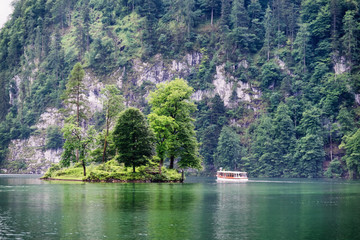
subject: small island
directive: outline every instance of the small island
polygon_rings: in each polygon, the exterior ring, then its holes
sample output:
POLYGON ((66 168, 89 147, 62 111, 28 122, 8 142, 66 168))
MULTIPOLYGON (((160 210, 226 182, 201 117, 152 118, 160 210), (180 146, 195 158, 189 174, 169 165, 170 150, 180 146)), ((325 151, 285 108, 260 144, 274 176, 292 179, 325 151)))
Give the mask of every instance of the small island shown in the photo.
POLYGON ((167 169, 163 166, 160 174, 158 164, 150 163, 143 166, 136 167, 136 172, 133 172, 133 169, 125 166, 124 164, 119 164, 116 160, 111 160, 102 164, 92 164, 87 167, 88 174, 84 177, 83 172, 83 168, 81 164, 76 164, 67 168, 61 168, 60 164, 53 164, 44 175, 41 179, 46 180, 80 181, 93 182, 183 182, 182 174, 174 169, 167 169))
MULTIPOLYGON (((185 179, 183 173, 186 168, 201 169, 201 159, 195 134, 194 120, 191 116, 197 108, 191 99, 193 89, 182 79, 176 79, 170 82, 158 84, 156 90, 149 93, 148 101, 152 111, 146 117, 139 108, 123 106, 124 100, 118 88, 114 85, 108 85, 101 91, 103 107, 103 131, 96 131, 95 127, 90 120, 94 117, 89 114, 86 101, 82 100, 85 93, 83 80, 84 72, 82 65, 78 62, 71 71, 63 98, 65 108, 61 110, 65 115, 64 125, 61 130, 63 140, 63 151, 60 163, 52 165, 41 179, 49 180, 87 181, 92 182, 181 182, 185 179), (166 168, 164 163, 167 159, 170 165, 166 168)), ((61 138, 55 136, 55 141, 61 138)))

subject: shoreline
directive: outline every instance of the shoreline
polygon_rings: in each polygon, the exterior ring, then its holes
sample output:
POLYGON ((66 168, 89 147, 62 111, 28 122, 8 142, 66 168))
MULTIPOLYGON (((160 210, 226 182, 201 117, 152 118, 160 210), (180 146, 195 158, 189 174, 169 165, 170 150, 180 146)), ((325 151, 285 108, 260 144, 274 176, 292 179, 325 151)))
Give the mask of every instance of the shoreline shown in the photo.
POLYGON ((121 180, 117 179, 101 180, 87 180, 71 179, 67 179, 49 178, 40 178, 40 180, 49 181, 69 181, 80 182, 99 183, 181 183, 185 182, 182 180, 170 181, 172 180, 166 181, 159 181, 141 180, 121 180))

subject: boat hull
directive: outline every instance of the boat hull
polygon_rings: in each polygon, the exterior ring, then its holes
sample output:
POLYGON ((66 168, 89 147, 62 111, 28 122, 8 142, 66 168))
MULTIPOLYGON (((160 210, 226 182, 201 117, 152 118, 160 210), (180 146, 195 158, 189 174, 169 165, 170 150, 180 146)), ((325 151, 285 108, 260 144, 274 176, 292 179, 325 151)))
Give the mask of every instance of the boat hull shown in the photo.
POLYGON ((247 182, 248 180, 248 178, 235 178, 237 179, 231 178, 221 178, 217 177, 217 182, 232 183, 240 183, 247 182))

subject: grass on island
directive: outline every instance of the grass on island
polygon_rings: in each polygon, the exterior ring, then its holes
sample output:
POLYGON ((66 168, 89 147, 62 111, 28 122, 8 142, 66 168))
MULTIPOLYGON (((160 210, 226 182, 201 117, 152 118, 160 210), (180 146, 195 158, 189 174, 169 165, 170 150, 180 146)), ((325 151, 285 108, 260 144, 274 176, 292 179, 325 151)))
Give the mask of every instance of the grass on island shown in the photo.
POLYGON ((83 176, 83 169, 81 164, 76 164, 73 166, 67 168, 63 168, 58 164, 53 164, 44 175, 41 179, 68 180, 80 181, 103 182, 110 182, 119 181, 126 182, 130 181, 149 182, 181 182, 181 174, 175 169, 167 169, 164 167, 162 168, 162 172, 163 173, 159 174, 158 164, 151 163, 145 166, 136 167, 136 171, 134 174, 132 167, 126 167, 122 164, 119 164, 116 160, 112 160, 106 163, 98 164, 93 163, 86 168, 87 176, 83 176))

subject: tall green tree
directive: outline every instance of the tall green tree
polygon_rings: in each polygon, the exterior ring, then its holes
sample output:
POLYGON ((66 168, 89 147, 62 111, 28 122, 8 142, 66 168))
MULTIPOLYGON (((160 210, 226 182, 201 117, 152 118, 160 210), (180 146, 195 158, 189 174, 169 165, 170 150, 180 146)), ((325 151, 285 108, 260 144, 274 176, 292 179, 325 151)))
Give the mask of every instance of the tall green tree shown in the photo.
POLYGON ((247 28, 249 23, 249 19, 248 14, 245 8, 244 4, 244 0, 234 0, 232 4, 232 7, 230 16, 230 20, 234 29, 244 27, 242 28, 247 28))
POLYGON ((340 109, 338 116, 337 115, 336 119, 340 125, 340 131, 343 136, 346 135, 352 134, 355 128, 355 120, 354 122, 355 117, 353 112, 343 106, 340 109))
POLYGON ((355 53, 359 53, 358 47, 360 26, 360 23, 356 21, 355 16, 356 12, 354 11, 348 10, 344 16, 343 20, 344 28, 344 34, 342 38, 343 47, 344 47, 347 58, 351 67, 354 61, 358 55, 355 53))
POLYGON ((224 126, 221 131, 214 159, 214 164, 218 167, 225 167, 231 170, 238 170, 243 155, 242 151, 242 147, 240 143, 240 136, 231 128, 227 126, 224 126))
POLYGON ((279 172, 278 174, 282 176, 283 174, 287 175, 294 171, 297 165, 294 162, 293 155, 295 151, 295 146, 296 142, 295 133, 294 123, 290 117, 290 112, 287 106, 282 102, 277 108, 274 118, 274 140, 273 142, 275 150, 275 155, 277 158, 275 165, 279 172))
POLYGON ((185 80, 177 78, 169 83, 161 83, 157 85, 157 89, 149 94, 149 102, 152 112, 149 118, 150 123, 154 130, 157 137, 158 137, 157 141, 166 144, 167 153, 166 155, 170 160, 170 168, 174 167, 175 158, 180 157, 179 166, 184 167, 192 167, 201 168, 201 160, 199 156, 196 139, 194 138, 195 134, 193 119, 191 115, 196 110, 196 106, 191 100, 191 96, 193 92, 193 88, 188 85, 185 80))
POLYGON ((66 85, 66 89, 62 97, 67 108, 63 110, 68 114, 75 120, 77 127, 80 127, 82 121, 87 119, 87 112, 88 108, 87 104, 86 95, 87 90, 83 81, 85 73, 81 64, 82 63, 76 63, 73 68, 69 76, 69 79, 66 85), (75 110, 75 114, 73 116, 71 115, 75 110))
POLYGON ((274 162, 276 159, 275 151, 275 147, 273 143, 274 129, 273 125, 272 120, 269 116, 263 115, 257 122, 255 126, 255 130, 251 134, 251 142, 249 158, 250 158, 250 162, 248 165, 251 175, 255 176, 272 177, 278 177, 278 175, 274 162))
POLYGON ((106 87, 102 89, 100 93, 102 96, 103 111, 105 112, 105 125, 106 131, 104 137, 103 159, 103 162, 105 162, 106 156, 106 151, 108 142, 107 139, 109 135, 109 130, 115 118, 124 108, 124 103, 123 105, 124 100, 123 96, 120 94, 120 90, 114 85, 106 85, 106 87))
POLYGON ((86 98, 85 98, 87 90, 83 82, 83 80, 85 73, 80 63, 76 63, 69 76, 68 82, 66 85, 66 89, 62 97, 66 108, 62 110, 67 114, 66 123, 62 129, 64 136, 65 141, 64 146, 64 152, 62 156, 62 161, 65 165, 74 160, 71 153, 76 152, 76 157, 75 161, 77 162, 81 159, 84 171, 84 177, 86 174, 86 169, 85 156, 86 148, 91 141, 91 138, 86 134, 85 125, 81 124, 87 119, 87 114, 88 106, 86 98))
POLYGON ((115 127, 113 135, 114 142, 118 152, 118 161, 125 163, 125 166, 132 166, 134 173, 135 171, 135 167, 138 166, 145 165, 154 152, 154 135, 146 120, 145 116, 141 113, 139 109, 133 108, 128 108, 120 114, 115 127))
POLYGON ((230 0, 221 0, 221 14, 220 25, 222 29, 220 30, 225 31, 227 30, 225 29, 229 27, 231 23, 230 20, 231 8, 231 4, 230 0))
POLYGON ((298 31, 294 44, 295 51, 294 49, 293 55, 295 59, 302 67, 301 69, 303 73, 305 73, 307 68, 307 58, 309 57, 309 53, 311 49, 309 45, 309 37, 310 35, 308 31, 308 24, 304 23, 300 25, 299 33, 298 31))
POLYGON ((298 128, 298 129, 303 136, 307 134, 321 134, 322 127, 321 124, 321 118, 320 120, 321 115, 321 111, 320 109, 316 107, 311 107, 313 108, 308 109, 303 112, 302 119, 300 120, 300 124, 298 128))
POLYGON ((303 136, 298 140, 294 157, 297 162, 298 166, 298 173, 300 177, 309 177, 314 178, 322 176, 322 166, 324 159, 325 155, 324 148, 324 143, 322 135, 322 128, 320 116, 321 111, 316 107, 311 108, 311 109, 304 111, 302 118, 300 122, 299 129, 303 136))
POLYGON ((208 169, 213 169, 214 165, 214 155, 217 147, 220 134, 222 128, 226 123, 226 109, 222 100, 217 93, 207 104, 209 108, 205 113, 199 113, 203 116, 197 116, 197 125, 198 133, 201 144, 200 153, 203 158, 205 165, 208 169), (198 125, 202 122, 202 126, 198 125))
POLYGON ((267 61, 271 60, 270 59, 270 54, 272 45, 273 37, 273 30, 274 32, 272 21, 272 11, 269 5, 266 10, 264 22, 265 34, 264 44, 264 48, 266 52, 267 61))
POLYGON ((93 149, 94 137, 97 134, 92 126, 86 130, 83 128, 77 126, 73 123, 65 123, 65 124, 62 130, 64 139, 66 139, 63 148, 64 150, 61 157, 61 162, 63 166, 69 166, 71 162, 80 162, 83 168, 83 175, 86 176, 86 169, 87 159, 92 147, 93 149))
POLYGON ((297 171, 298 171, 300 177, 304 177, 315 178, 322 176, 322 165, 324 160, 325 154, 323 146, 324 145, 322 137, 316 134, 308 133, 298 141, 296 151, 294 157, 298 162, 299 166, 297 171))
POLYGON ((208 12, 210 12, 210 20, 211 26, 213 26, 214 18, 215 15, 219 15, 221 3, 221 0, 201 0, 199 1, 201 8, 205 9, 203 11, 207 13, 208 12))
POLYGON ((354 134, 350 134, 345 136, 343 140, 343 142, 340 146, 340 147, 345 149, 346 151, 345 159, 350 178, 354 179, 358 178, 360 171, 360 129, 358 129, 354 134))
POLYGON ((170 143, 170 139, 171 135, 173 132, 175 127, 178 127, 173 118, 168 116, 160 115, 154 113, 150 113, 148 116, 149 121, 150 125, 153 130, 155 134, 156 148, 156 153, 160 160, 159 165, 159 172, 161 175, 161 169, 168 152, 170 143))

